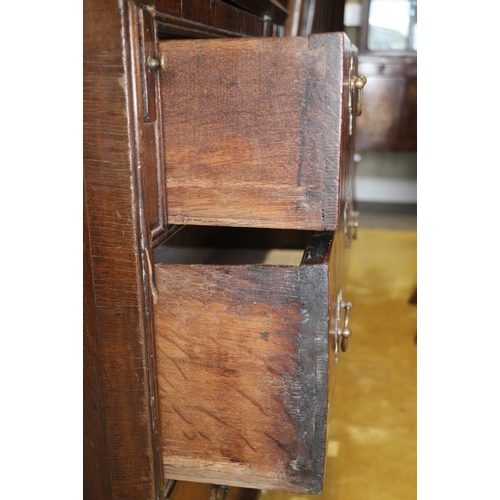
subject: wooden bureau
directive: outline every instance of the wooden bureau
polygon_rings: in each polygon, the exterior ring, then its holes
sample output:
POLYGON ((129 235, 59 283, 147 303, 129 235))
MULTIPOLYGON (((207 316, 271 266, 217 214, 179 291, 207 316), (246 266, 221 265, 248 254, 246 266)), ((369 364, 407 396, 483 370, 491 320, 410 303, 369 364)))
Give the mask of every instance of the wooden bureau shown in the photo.
POLYGON ((357 50, 342 33, 315 34, 308 37, 279 38, 286 15, 280 7, 261 15, 239 5, 215 1, 101 2, 86 0, 84 25, 84 497, 91 499, 209 498, 218 494, 215 485, 232 486, 230 498, 248 498, 262 488, 318 494, 322 488, 327 434, 328 392, 337 351, 347 345, 350 305, 341 294, 345 285, 347 255, 357 223, 352 199, 353 151, 357 107, 361 99, 357 86, 357 50), (244 249, 268 250, 273 246, 303 249, 302 259, 293 264, 249 259, 244 249), (187 248, 232 248, 232 257, 213 262, 187 259, 187 248))

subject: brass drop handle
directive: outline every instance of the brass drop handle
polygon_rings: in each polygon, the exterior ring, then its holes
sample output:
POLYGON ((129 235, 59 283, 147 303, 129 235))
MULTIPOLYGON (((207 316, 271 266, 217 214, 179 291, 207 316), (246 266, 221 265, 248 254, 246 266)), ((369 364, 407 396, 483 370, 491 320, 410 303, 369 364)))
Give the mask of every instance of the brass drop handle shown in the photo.
POLYGON ((351 302, 342 300, 342 292, 339 293, 337 304, 336 319, 335 325, 331 325, 334 327, 329 331, 333 336, 333 341, 335 358, 335 362, 338 363, 339 359, 339 349, 346 353, 348 346, 348 340, 351 336, 352 332, 349 326, 350 315, 353 305, 351 302), (344 326, 340 328, 341 314, 342 309, 345 309, 344 322, 344 326))
POLYGON ((342 352, 346 352, 348 347, 348 340, 352 334, 351 330, 348 326, 350 317, 350 313, 354 305, 350 302, 344 302, 342 306, 346 309, 344 322, 344 326, 339 333, 342 339, 341 342, 341 348, 342 352))
POLYGON ((356 105, 355 116, 361 116, 362 112, 363 92, 363 88, 367 82, 367 78, 363 75, 359 75, 354 81, 354 87, 356 90, 356 105))

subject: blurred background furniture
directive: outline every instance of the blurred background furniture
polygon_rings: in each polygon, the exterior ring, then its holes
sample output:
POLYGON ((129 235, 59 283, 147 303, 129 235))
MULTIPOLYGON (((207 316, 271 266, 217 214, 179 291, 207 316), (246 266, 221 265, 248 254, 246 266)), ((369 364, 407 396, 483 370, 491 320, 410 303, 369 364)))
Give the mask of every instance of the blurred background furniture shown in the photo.
POLYGON ((357 162, 355 183, 356 197, 363 213, 363 207, 371 209, 371 204, 384 204, 407 211, 416 205, 417 197, 417 0, 348 0, 345 6, 345 31, 359 48, 359 71, 369 79, 364 96, 363 119, 359 121, 356 138, 356 156, 357 162))

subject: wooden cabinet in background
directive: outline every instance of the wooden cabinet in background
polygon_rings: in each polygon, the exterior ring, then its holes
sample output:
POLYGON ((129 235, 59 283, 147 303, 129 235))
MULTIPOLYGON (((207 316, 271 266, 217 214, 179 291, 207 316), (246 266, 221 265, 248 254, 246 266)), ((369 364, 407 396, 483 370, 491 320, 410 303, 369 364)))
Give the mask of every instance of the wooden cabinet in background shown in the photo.
POLYGON ((417 146, 417 60, 415 56, 381 55, 359 54, 359 73, 367 76, 368 82, 364 89, 363 112, 362 119, 358 120, 356 136, 356 147, 358 151, 371 149, 400 150, 415 150, 417 146))
POLYGON ((363 115, 358 124, 355 143, 357 151, 374 150, 415 151, 417 146, 417 0, 401 0, 390 2, 382 0, 362 0, 362 16, 359 37, 359 72, 367 77, 368 82, 364 90, 363 115))

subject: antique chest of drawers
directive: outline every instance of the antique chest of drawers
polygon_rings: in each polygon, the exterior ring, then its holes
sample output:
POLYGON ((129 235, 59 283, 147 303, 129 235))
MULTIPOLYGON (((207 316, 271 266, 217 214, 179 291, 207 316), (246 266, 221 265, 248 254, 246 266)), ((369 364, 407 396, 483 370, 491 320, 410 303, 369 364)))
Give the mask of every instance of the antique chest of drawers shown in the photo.
POLYGON ((289 265, 252 263, 222 264, 159 262, 155 257, 154 274, 155 290, 154 321, 165 474, 168 478, 290 491, 316 493, 321 492, 324 470, 331 361, 351 332, 338 326, 351 306, 342 300, 346 249, 351 240, 353 123, 358 101, 355 49, 342 32, 305 37, 238 40, 168 40, 159 43, 162 132, 165 161, 167 220, 170 224, 306 230, 312 232, 300 263, 289 265))
MULTIPOLYGON (((163 498, 169 481, 176 480, 316 494, 322 490, 326 451, 329 390, 336 360, 350 338, 349 315, 352 305, 344 299, 347 257, 357 224, 353 203, 353 153, 356 117, 361 111, 362 88, 366 80, 357 74, 357 50, 343 33, 326 33, 306 37, 222 38, 218 29, 202 33, 206 39, 185 39, 182 22, 173 37, 162 37, 178 12, 162 14, 127 2, 122 28, 127 78, 119 80, 120 72, 104 77, 106 53, 95 48, 89 65, 104 89, 119 82, 124 94, 105 114, 110 149, 95 147, 89 152, 86 178, 86 231, 92 296, 88 298, 90 357, 100 362, 91 364, 97 387, 93 404, 100 405, 102 420, 92 420, 92 433, 102 432, 107 454, 94 457, 107 463, 93 474, 111 473, 92 488, 96 498, 163 498), (230 258, 215 259, 216 252, 229 243, 235 230, 256 234, 251 246, 268 250, 275 235, 288 235, 305 246, 296 261, 253 259, 236 242, 230 258), (196 234, 197 257, 190 257, 188 245, 171 252, 183 234, 196 234), (200 250, 215 243, 202 240, 206 230, 221 234, 208 260, 199 258, 200 250), (129 146, 125 155, 120 141, 129 146)), ((102 100, 95 100, 90 113, 94 124, 102 123, 102 100)), ((177 9, 176 2, 165 2, 164 9, 177 9)), ((197 20, 191 20, 192 30, 200 28, 197 20)))

